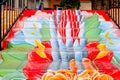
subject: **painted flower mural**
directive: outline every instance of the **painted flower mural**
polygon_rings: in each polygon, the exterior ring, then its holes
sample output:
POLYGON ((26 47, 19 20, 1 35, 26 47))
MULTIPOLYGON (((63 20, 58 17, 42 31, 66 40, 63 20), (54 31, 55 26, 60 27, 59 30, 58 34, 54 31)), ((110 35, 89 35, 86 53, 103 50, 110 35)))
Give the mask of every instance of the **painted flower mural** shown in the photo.
POLYGON ((0 59, 0 77, 2 80, 17 79, 22 80, 26 79, 31 80, 41 80, 39 79, 46 80, 76 80, 83 79, 98 80, 102 79, 104 80, 108 79, 113 80, 118 80, 120 71, 119 72, 120 65, 119 58, 120 60, 119 51, 120 53, 119 49, 120 43, 119 45, 120 38, 119 29, 115 28, 113 23, 109 18, 105 12, 101 10, 95 11, 65 10, 41 11, 27 10, 23 13, 24 15, 25 16, 21 16, 20 19, 16 24, 13 29, 12 33, 12 37, 10 37, 10 35, 6 38, 8 48, 2 51, 1 50, 0 59), (27 15, 30 11, 32 15, 27 15), (110 65, 109 67, 106 65, 110 65), (16 64, 14 65, 11 64, 16 64))

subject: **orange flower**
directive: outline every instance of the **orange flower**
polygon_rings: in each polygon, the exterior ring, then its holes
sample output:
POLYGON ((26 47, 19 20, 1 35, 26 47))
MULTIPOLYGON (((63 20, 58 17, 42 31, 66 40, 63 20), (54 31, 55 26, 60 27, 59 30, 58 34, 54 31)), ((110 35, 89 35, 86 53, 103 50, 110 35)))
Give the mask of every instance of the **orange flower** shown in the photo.
POLYGON ((53 71, 49 71, 43 75, 42 80, 112 80, 114 79, 110 76, 106 74, 101 74, 95 69, 91 63, 91 60, 87 58, 83 58, 82 62, 85 68, 85 69, 81 74, 77 74, 77 67, 74 59, 73 58, 70 62, 70 70, 58 70, 57 72, 53 71))

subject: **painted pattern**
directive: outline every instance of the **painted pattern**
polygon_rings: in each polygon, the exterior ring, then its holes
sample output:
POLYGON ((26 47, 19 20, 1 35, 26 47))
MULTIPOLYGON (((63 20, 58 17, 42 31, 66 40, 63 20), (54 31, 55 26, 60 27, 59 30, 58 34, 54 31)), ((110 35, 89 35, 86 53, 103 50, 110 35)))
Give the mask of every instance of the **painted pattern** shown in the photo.
POLYGON ((109 17, 103 10, 88 10, 84 11, 80 10, 62 10, 64 11, 58 10, 48 10, 44 11, 26 10, 16 23, 6 38, 2 43, 5 49, 0 52, 0 79, 3 80, 9 80, 13 79, 24 80, 28 79, 29 80, 79 80, 83 79, 90 80, 118 80, 120 79, 119 75, 120 71, 119 72, 120 64, 119 48, 120 44, 119 45, 120 37, 120 31, 114 23, 109 17))

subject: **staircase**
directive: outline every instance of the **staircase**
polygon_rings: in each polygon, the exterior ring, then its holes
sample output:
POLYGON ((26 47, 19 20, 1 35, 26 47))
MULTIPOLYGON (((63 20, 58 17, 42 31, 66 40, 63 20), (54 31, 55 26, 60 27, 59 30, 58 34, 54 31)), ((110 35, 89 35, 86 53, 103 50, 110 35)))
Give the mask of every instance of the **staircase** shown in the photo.
MULTIPOLYGON (((111 31, 115 30, 114 35, 118 35, 120 34, 115 32, 119 32, 119 30, 117 27, 105 12, 106 11, 100 10, 90 10, 86 11, 72 10, 59 11, 45 10, 41 11, 33 10, 25 10, 14 25, 9 34, 3 41, 3 45, 6 49, 1 51, 1 58, 0 71, 1 79, 27 79, 31 80, 33 77, 36 80, 36 76, 38 73, 40 78, 42 75, 48 68, 52 70, 65 69, 69 69, 69 65, 65 64, 64 62, 74 59, 80 63, 76 65, 79 67, 81 66, 82 67, 77 69, 80 74, 84 69, 81 63, 82 58, 87 56, 88 54, 85 48, 86 44, 88 43, 97 42, 106 44, 109 48, 114 51, 114 48, 111 49, 112 46, 114 47, 117 46, 116 43, 111 37, 112 35, 111 31), (42 58, 44 54, 40 57, 37 54, 35 46, 40 46, 39 43, 40 41, 45 47, 45 52, 48 58, 42 58), (63 63, 62 62, 58 64, 55 62, 61 61, 62 59, 63 63), (114 43, 116 45, 110 45, 110 44, 114 43), (68 54, 69 53, 68 57, 64 54, 68 54), (113 40, 111 40, 107 39, 109 38, 113 40), (51 64, 51 61, 55 61, 53 62, 51 64), (100 31, 104 31, 103 33, 100 31), (110 37, 106 36, 109 35, 110 37), (60 53, 61 57, 59 55, 60 53), (56 66, 56 68, 53 67, 56 66), (45 67, 40 67, 43 66, 45 67)), ((115 62, 112 60, 114 64, 118 67, 119 67, 119 61, 115 61, 115 62)), ((115 41, 119 41, 119 37, 113 36, 118 39, 118 40, 115 41)), ((38 47, 37 51, 40 48, 38 47)))
MULTIPOLYGON (((17 80, 40 80, 47 71, 49 69, 52 71, 67 70, 71 70, 71 65, 69 65, 73 58, 76 62, 76 66, 72 64, 72 68, 77 67, 77 74, 80 74, 86 70, 85 64, 82 64, 84 58, 89 58, 91 61, 90 65, 96 70, 96 68, 101 75, 98 75, 97 77, 103 75, 101 74, 106 74, 107 79, 110 75, 114 80, 120 79, 119 75, 120 71, 119 72, 120 66, 120 58, 119 53, 120 53, 119 49, 120 45, 119 43, 120 39, 120 31, 118 27, 113 21, 107 14, 104 10, 49 10, 26 10, 22 9, 24 10, 15 10, 11 12, 11 10, 3 10, 1 11, 4 16, 0 19, 4 22, 4 17, 6 20, 4 24, 3 22, 1 26, 2 30, 1 36, 2 48, 5 49, 0 51, 0 80, 17 80), (6 14, 9 17, 5 18, 5 17, 6 14), (13 25, 12 21, 16 21, 13 25), (10 29, 8 33, 6 33, 8 29, 10 29), (109 65, 109 67, 105 65, 105 64, 109 65), (10 16, 13 15, 12 19, 10 16), (18 16, 19 15, 18 19, 16 16, 18 16), (8 19, 7 18, 10 20, 6 21, 8 19), (10 25, 10 27, 7 26, 10 25), (106 51, 101 51, 104 50, 106 51)), ((90 74, 87 75, 90 76, 90 74)))

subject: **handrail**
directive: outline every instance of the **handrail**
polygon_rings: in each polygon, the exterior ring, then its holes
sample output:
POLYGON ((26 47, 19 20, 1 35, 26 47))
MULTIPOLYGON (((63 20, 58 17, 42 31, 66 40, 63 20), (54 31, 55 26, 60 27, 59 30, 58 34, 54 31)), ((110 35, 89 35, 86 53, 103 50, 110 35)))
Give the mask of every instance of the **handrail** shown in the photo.
POLYGON ((119 29, 120 27, 120 0, 91 0, 92 2, 92 9, 101 9, 106 11, 111 18, 116 24, 118 27, 119 29), (99 6, 97 4, 98 2, 99 6))
POLYGON ((27 0, 4 0, 0 2, 0 51, 2 48, 2 42, 8 34, 9 32, 12 28, 15 23, 18 19, 19 17, 22 13, 27 7, 27 2, 26 4, 27 0))
POLYGON ((117 1, 113 0, 108 0, 109 2, 109 9, 106 10, 106 11, 112 19, 117 25, 120 30, 120 0, 115 0, 117 1))

